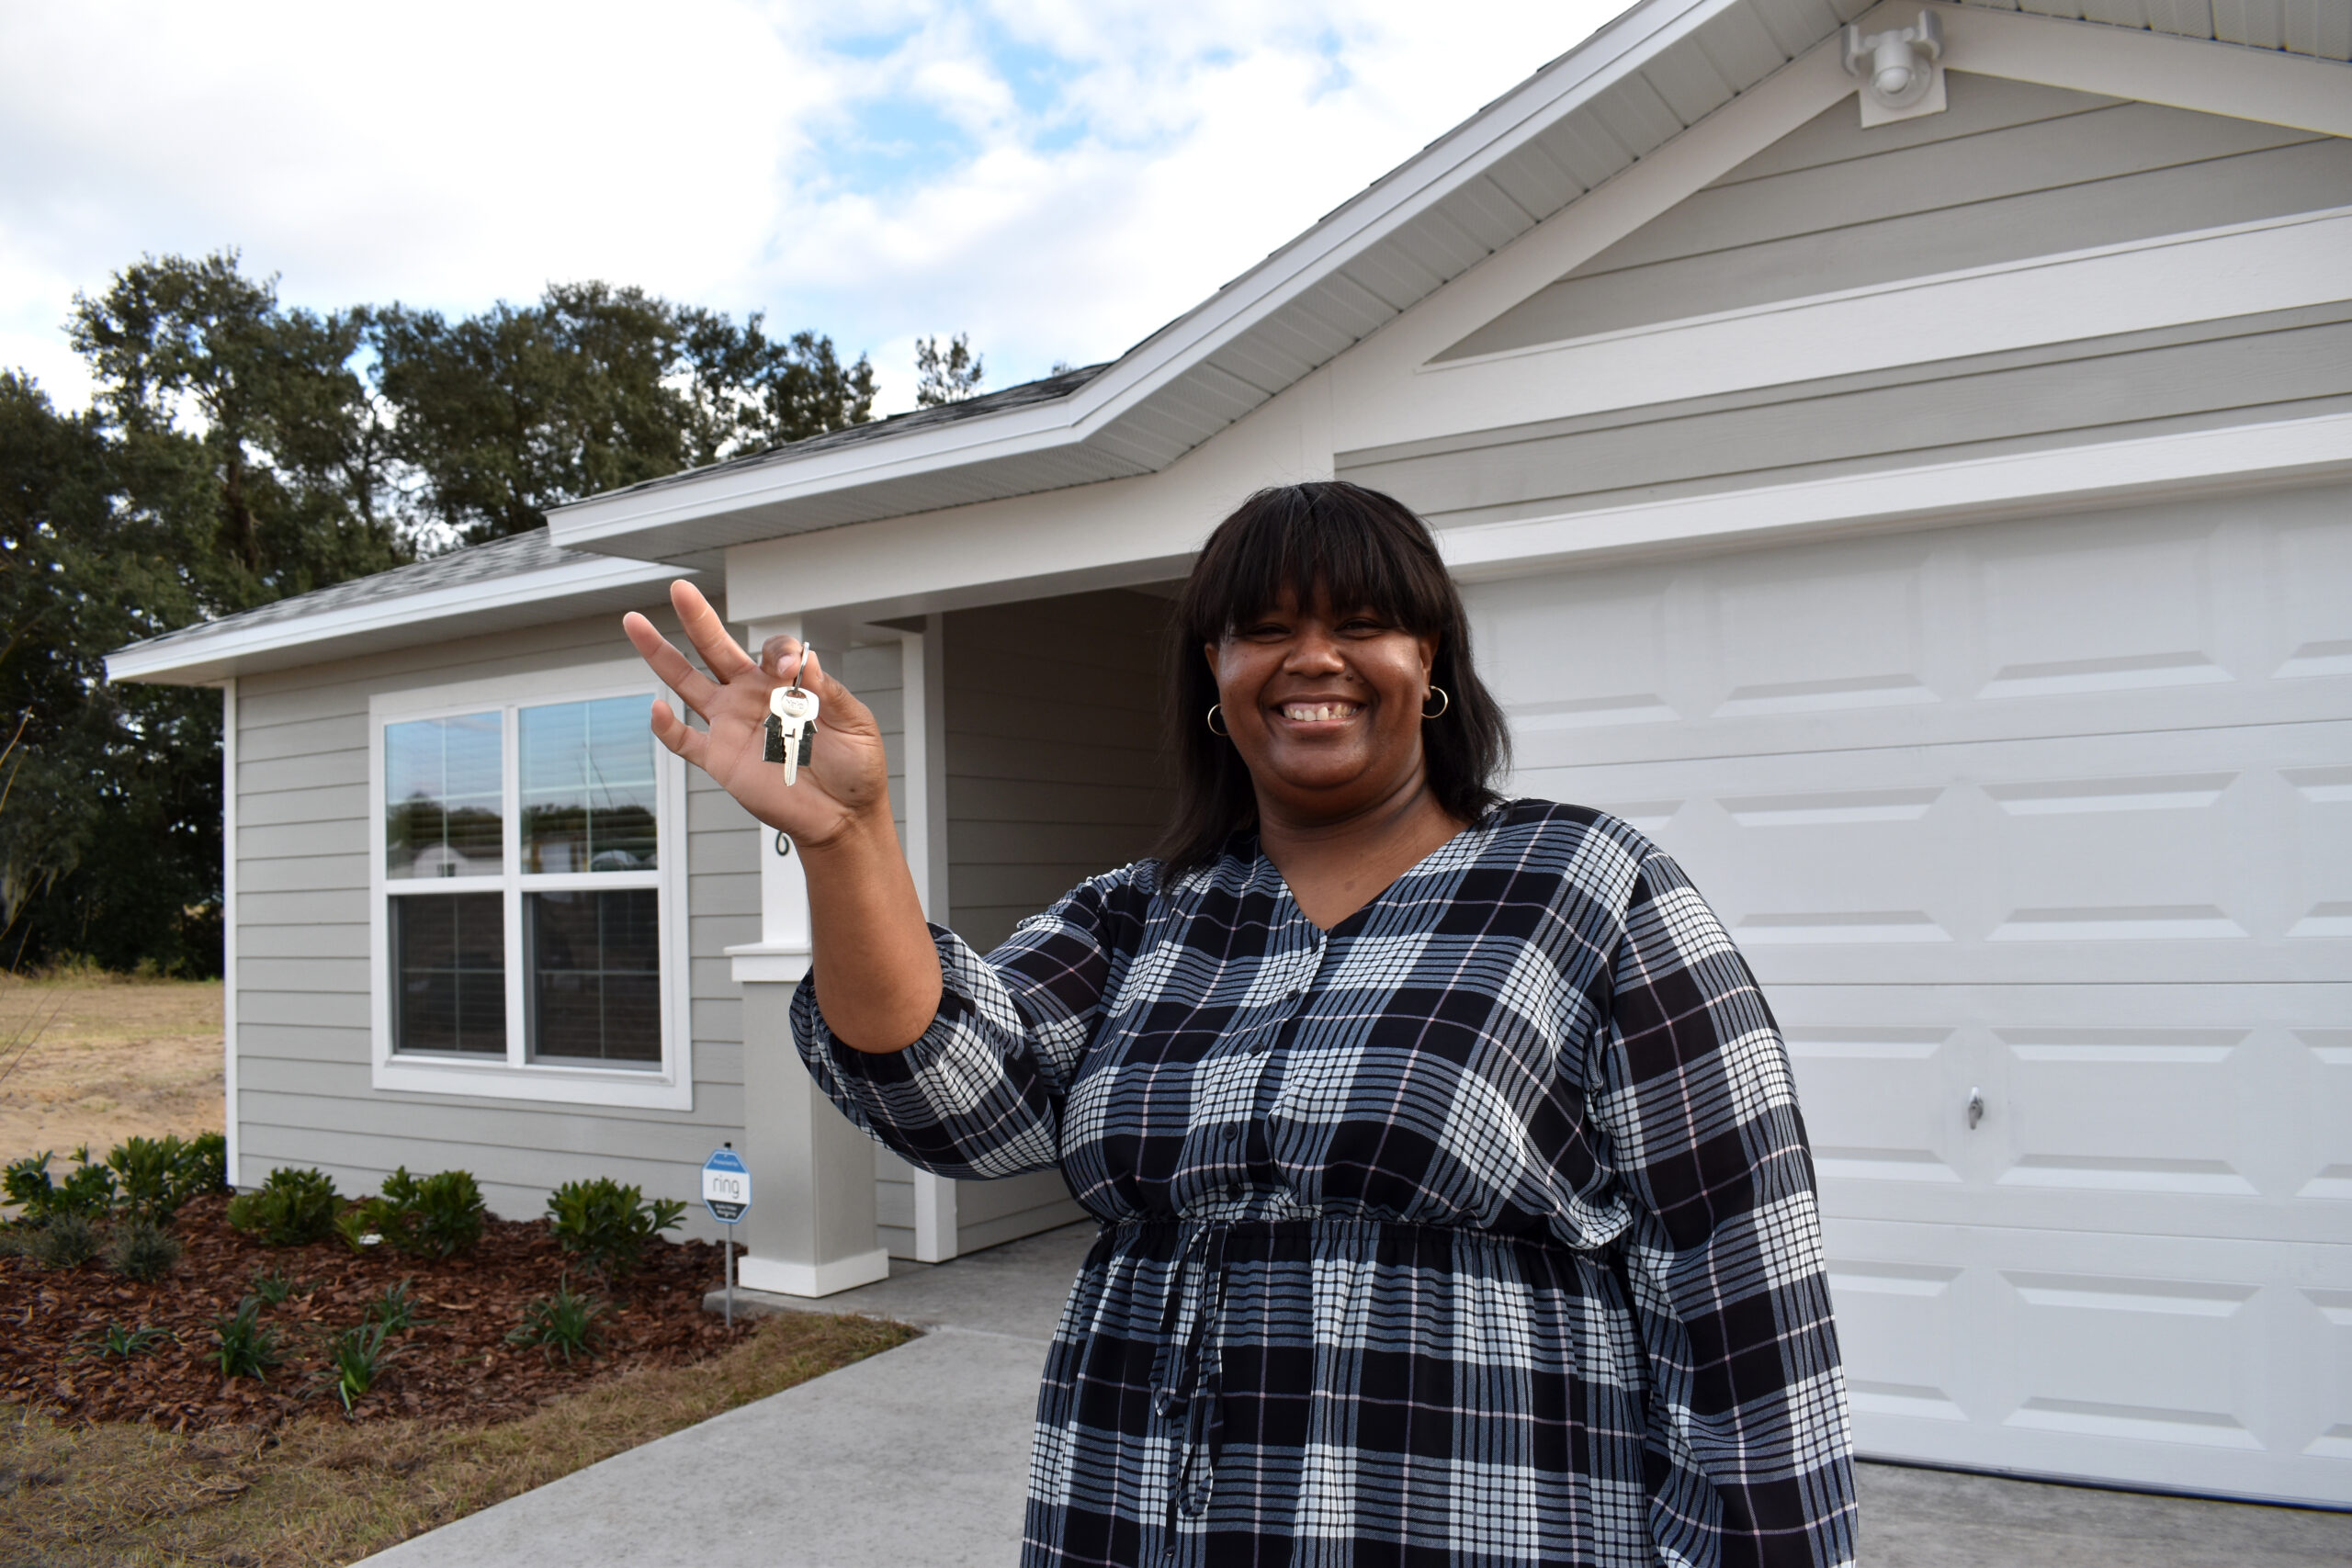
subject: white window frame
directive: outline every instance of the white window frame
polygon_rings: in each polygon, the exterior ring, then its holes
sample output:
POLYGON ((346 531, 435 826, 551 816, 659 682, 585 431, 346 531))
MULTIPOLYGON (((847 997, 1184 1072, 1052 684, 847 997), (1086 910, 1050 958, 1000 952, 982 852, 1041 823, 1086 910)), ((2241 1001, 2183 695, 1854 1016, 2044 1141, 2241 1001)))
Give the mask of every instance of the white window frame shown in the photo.
POLYGON ((569 874, 521 878, 518 711, 527 707, 630 695, 677 701, 639 660, 627 660, 374 694, 368 711, 371 1083, 379 1090, 648 1109, 693 1109, 690 956, 688 938, 684 763, 649 735, 655 757, 657 868, 650 876, 660 896, 658 943, 662 1056, 658 1069, 530 1059, 521 902, 526 892, 542 887, 648 886, 641 874, 569 874), (495 878, 434 879, 435 891, 499 890, 503 899, 508 1047, 504 1058, 403 1055, 393 1051, 390 957, 389 879, 387 875, 385 730, 390 724, 495 711, 502 716, 503 873, 495 878))

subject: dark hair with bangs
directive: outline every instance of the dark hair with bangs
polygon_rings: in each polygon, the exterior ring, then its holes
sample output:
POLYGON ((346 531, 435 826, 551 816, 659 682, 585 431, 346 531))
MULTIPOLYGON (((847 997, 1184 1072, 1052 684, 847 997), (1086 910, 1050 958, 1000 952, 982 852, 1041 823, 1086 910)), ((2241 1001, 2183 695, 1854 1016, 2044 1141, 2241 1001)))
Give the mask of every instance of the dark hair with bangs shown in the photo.
POLYGON ((1172 877, 1211 862, 1233 832, 1254 825, 1258 810, 1248 768, 1230 740, 1209 731, 1204 719, 1219 691, 1201 649, 1275 604, 1286 588, 1304 604, 1322 592, 1334 610, 1368 610, 1414 635, 1436 637, 1431 682, 1447 692, 1451 705, 1421 729, 1430 789, 1449 815, 1475 823, 1502 800, 1491 783, 1509 764, 1509 733, 1501 708, 1474 671, 1465 609, 1426 524, 1393 497, 1344 481, 1320 481, 1261 490, 1217 526, 1202 549, 1171 617, 1165 723, 1178 777, 1173 818, 1153 852, 1172 877))

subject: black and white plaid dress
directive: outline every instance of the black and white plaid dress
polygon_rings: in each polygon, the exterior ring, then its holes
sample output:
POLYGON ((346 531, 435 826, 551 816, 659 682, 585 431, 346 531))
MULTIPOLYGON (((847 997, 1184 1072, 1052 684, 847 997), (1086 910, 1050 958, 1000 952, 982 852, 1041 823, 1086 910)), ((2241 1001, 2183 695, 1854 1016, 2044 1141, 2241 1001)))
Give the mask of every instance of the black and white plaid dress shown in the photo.
POLYGON ((939 931, 946 992, 933 1026, 904 1053, 868 1056, 834 1042, 806 982, 793 1009, 797 1038, 817 1081, 852 1118, 919 1167, 953 1178, 992 1178, 1057 1166, 1102 1228, 1069 1299, 1047 1361, 1033 1450, 1024 1563, 1248 1565, 1838 1564, 1854 1557, 1855 1506, 1845 1398, 1822 1255, 1814 1177, 1783 1043, 1746 964, 1681 869, 1626 823, 1592 810, 1521 800, 1460 834, 1327 934, 1307 919, 1250 835, 1211 865, 1165 886, 1151 861, 1087 881, 986 957, 939 931))

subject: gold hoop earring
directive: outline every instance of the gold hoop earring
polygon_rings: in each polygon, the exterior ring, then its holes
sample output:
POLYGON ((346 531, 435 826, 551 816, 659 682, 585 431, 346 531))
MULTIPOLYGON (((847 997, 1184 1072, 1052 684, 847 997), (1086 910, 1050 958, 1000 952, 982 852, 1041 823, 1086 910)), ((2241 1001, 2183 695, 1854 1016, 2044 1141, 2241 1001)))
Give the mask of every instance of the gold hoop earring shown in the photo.
POLYGON ((1440 698, 1441 705, 1434 713, 1424 709, 1421 716, 1426 719, 1432 719, 1442 716, 1450 710, 1450 697, 1443 688, 1433 685, 1429 689, 1440 698))
POLYGON ((1229 738, 1229 730, 1218 727, 1217 718, 1222 704, 1213 704, 1207 711, 1204 721, 1212 733, 1221 738, 1229 738))

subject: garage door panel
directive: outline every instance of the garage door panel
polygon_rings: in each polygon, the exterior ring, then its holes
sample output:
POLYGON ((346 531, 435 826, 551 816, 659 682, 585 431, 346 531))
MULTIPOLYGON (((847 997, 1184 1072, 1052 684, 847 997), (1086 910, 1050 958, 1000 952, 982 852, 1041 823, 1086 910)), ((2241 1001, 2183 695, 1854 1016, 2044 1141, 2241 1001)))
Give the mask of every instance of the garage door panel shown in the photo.
POLYGON ((1974 1223, 2042 1230, 2317 1242, 2352 1238, 2352 986, 1768 987, 1766 991, 1786 1039, 1827 1214, 1860 1219, 1974 1223), (1975 1127, 1966 1117, 1973 1089, 1984 1106, 1975 1127))
POLYGON ((2135 522, 2122 538, 2110 519, 2076 520, 2027 530, 1981 533, 1972 541, 1976 560, 1975 616, 1982 640, 1980 696, 2010 699, 2220 682, 2233 679, 2224 661, 2215 603, 2214 524, 2208 515, 2135 522))
POLYGON ((2352 581, 2352 536, 2339 506, 2334 514, 2295 519, 2279 526, 2273 537, 2269 575, 2275 609, 2269 660, 2278 679, 2352 675, 2352 604, 2342 587, 2352 581))
POLYGON ((1865 1454, 2149 1485, 2342 1504, 2352 1500, 2352 1247, 2166 1237, 2107 1236, 2018 1228, 1830 1219, 1826 1225, 1830 1279, 1860 1448, 1865 1454))
POLYGON ((1745 572, 1708 571, 1705 585, 1713 658, 1706 686, 1707 710, 1721 716, 1775 715, 1927 703, 1939 700, 1927 667, 1927 637, 1922 623, 1928 549, 1915 541, 1892 541, 1839 556, 1759 562, 1745 572))
POLYGON ((2292 919, 2287 933, 2291 939, 2352 938, 2352 765, 2282 768, 2279 777, 2291 794, 2281 803, 2294 891, 2288 908, 2292 919))

